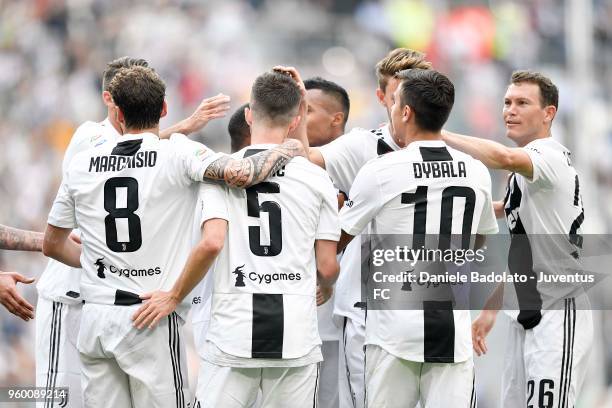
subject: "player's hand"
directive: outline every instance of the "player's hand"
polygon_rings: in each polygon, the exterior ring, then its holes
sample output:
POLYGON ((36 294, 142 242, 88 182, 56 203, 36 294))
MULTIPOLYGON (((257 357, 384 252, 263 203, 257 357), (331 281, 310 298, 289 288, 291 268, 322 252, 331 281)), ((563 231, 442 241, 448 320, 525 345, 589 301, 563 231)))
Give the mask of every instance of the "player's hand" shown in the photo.
POLYGON ((479 357, 487 353, 486 337, 494 325, 496 319, 497 311, 491 310, 483 310, 476 319, 472 322, 472 338, 474 350, 479 357))
POLYGON ((27 278, 16 272, 0 272, 0 303, 9 311, 25 321, 27 321, 34 318, 34 307, 29 303, 18 293, 16 285, 19 282, 27 284, 32 284, 35 280, 32 278, 27 278))
POLYGON ((295 67, 288 67, 279 65, 272 68, 274 71, 282 73, 288 75, 295 80, 299 87, 301 92, 302 96, 305 96, 306 92, 305 86, 303 81, 299 73, 295 67))
POLYGON ((187 127, 184 133, 193 133, 198 131, 205 127, 210 120, 224 117, 230 109, 230 97, 221 93, 217 94, 219 95, 204 99, 187 120, 187 127))
POLYGON ((141 329, 146 326, 151 330, 162 319, 172 313, 176 308, 179 302, 177 297, 171 292, 157 291, 145 294, 140 296, 145 302, 135 313, 132 317, 134 327, 141 329))
POLYGON ((326 302, 331 298, 333 291, 333 287, 322 287, 319 285, 317 285, 317 289, 316 296, 317 306, 320 306, 326 302))

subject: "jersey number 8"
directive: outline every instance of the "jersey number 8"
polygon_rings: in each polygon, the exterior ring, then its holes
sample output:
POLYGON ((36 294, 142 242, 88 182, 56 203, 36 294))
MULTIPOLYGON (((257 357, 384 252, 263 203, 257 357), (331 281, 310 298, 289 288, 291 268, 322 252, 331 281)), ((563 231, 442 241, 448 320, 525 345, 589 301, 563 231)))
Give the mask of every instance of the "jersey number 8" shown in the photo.
POLYGON ((137 180, 131 177, 118 177, 108 179, 104 186, 104 207, 108 214, 105 218, 105 225, 106 243, 109 249, 115 252, 133 252, 138 250, 142 244, 141 224, 140 219, 135 212, 139 208, 138 188, 138 184, 137 180), (116 219, 127 219, 129 238, 128 242, 119 242, 116 219), (117 208, 117 190, 120 188, 126 188, 127 194, 126 207, 117 208))

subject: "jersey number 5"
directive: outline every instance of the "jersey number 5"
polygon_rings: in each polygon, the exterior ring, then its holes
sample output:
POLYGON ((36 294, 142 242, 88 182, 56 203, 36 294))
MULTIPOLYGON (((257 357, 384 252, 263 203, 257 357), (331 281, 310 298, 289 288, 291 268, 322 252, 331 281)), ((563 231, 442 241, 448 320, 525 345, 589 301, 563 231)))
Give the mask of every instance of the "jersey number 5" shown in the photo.
POLYGON ((248 226, 249 236, 249 244, 251 252, 258 256, 277 256, 282 250, 282 219, 281 208, 278 203, 271 201, 265 201, 259 204, 258 193, 280 193, 280 187, 278 183, 270 182, 263 182, 246 189, 247 197, 247 210, 248 216, 259 218, 262 211, 268 213, 268 217, 270 236, 270 241, 269 245, 261 245, 260 232, 261 228, 258 226, 248 226))
POLYGON ((133 252, 138 250, 142 244, 141 224, 140 219, 135 213, 139 206, 138 185, 137 180, 131 177, 117 177, 108 179, 104 186, 104 207, 108 214, 105 218, 105 225, 106 243, 109 249, 115 252, 133 252), (127 219, 129 235, 129 240, 120 242, 118 240, 117 224, 116 219, 127 219), (117 191, 120 187, 126 189, 127 194, 126 207, 117 208, 117 191))

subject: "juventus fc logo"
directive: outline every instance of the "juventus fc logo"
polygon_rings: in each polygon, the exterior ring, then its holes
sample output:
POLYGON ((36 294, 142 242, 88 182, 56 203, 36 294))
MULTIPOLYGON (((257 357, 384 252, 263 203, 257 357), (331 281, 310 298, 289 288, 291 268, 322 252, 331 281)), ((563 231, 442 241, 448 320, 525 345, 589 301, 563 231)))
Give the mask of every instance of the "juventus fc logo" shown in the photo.
POLYGON ((106 267, 102 262, 102 260, 105 258, 103 257, 98 259, 97 260, 97 261, 93 264, 97 266, 97 276, 102 279, 105 279, 105 275, 104 272, 106 268, 106 267))
POLYGON ((242 268, 244 268, 245 264, 241 266, 237 267, 232 273, 236 275, 235 287, 244 287, 246 286, 244 282, 245 275, 243 271, 242 273, 242 268))

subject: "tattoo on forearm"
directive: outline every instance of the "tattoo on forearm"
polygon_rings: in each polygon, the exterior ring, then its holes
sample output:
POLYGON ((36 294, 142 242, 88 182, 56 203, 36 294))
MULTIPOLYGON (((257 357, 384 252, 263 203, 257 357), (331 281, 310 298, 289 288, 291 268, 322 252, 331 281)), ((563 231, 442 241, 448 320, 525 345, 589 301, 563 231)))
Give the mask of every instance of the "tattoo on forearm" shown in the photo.
POLYGON ((305 154, 302 144, 296 140, 291 139, 272 149, 264 151, 252 156, 238 160, 228 157, 222 157, 209 165, 203 177, 216 180, 224 180, 228 186, 240 188, 245 188, 261 182, 280 169, 289 161, 296 156, 305 154))
POLYGON ((10 250, 33 251, 42 252, 43 234, 39 232, 29 231, 8 227, 0 224, 0 249, 10 250))

